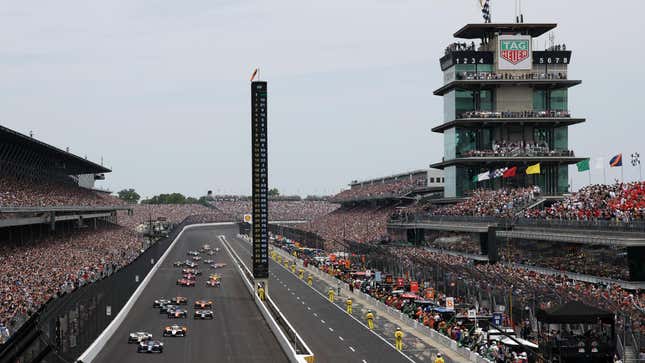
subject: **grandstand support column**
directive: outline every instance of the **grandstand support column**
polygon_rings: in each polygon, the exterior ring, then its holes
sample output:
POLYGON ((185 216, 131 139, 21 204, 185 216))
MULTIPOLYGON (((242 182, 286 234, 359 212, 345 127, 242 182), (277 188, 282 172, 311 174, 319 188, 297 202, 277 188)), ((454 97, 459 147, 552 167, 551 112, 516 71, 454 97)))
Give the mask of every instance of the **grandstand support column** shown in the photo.
POLYGON ((627 247, 627 253, 630 281, 645 281, 645 247, 640 246, 638 247, 627 247))
POLYGON ((50 212, 50 218, 49 222, 50 226, 50 231, 55 231, 55 228, 56 216, 54 211, 50 212))
POLYGON ((490 263, 494 263, 498 262, 499 258, 498 248, 496 234, 496 226, 489 226, 488 231, 480 234, 480 242, 482 246, 482 251, 484 246, 490 263))

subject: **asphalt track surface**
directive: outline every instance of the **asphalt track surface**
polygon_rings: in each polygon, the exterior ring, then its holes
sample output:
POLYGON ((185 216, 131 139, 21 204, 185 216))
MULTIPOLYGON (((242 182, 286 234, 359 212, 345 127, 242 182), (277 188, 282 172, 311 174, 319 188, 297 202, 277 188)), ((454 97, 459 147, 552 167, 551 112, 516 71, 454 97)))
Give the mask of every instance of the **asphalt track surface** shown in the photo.
MULTIPOLYGON (((307 344, 313 352, 317 363, 337 362, 390 363, 410 363, 411 361, 355 320, 350 317, 301 281, 297 277, 278 266, 276 262, 270 260, 269 294, 278 307, 307 344)), ((250 268, 251 259, 250 244, 237 238, 237 235, 225 234, 227 240, 237 253, 250 268)))
POLYGON ((227 226, 193 228, 185 231, 140 296, 124 321, 93 362, 141 363, 147 362, 288 362, 278 342, 260 313, 233 264, 229 255, 224 249, 217 236, 223 234, 236 236, 237 227, 227 226), (176 286, 176 281, 180 276, 181 269, 171 266, 175 260, 187 260, 187 250, 198 250, 204 243, 208 243, 214 248, 219 246, 220 250, 215 256, 207 256, 217 262, 227 263, 226 267, 214 271, 201 262, 199 267, 203 274, 199 276, 195 287, 176 286), (171 299, 176 296, 184 296, 188 298, 188 305, 183 307, 188 310, 188 319, 168 319, 152 306, 153 300, 161 298, 171 299), (152 333, 154 338, 164 342, 164 352, 160 354, 144 353, 136 353, 137 344, 127 344, 129 332, 146 331, 152 333), (196 320, 192 318, 194 301, 202 298, 214 300, 213 312, 216 317, 212 320, 196 320), (187 326, 188 332, 187 337, 162 337, 163 327, 174 323, 187 326), (205 286, 209 273, 218 272, 222 277, 222 288, 217 288, 205 286))

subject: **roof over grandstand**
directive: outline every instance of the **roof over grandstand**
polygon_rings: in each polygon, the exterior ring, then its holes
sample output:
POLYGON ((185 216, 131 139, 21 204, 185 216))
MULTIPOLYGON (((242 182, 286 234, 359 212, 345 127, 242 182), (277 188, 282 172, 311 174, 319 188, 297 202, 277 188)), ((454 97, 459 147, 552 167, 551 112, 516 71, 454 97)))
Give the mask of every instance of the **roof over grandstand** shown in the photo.
POLYGON ((400 179, 406 177, 411 177, 423 175, 427 175, 429 171, 434 176, 438 176, 442 175, 442 171, 435 169, 429 168, 431 169, 420 169, 402 173, 381 177, 359 181, 360 180, 354 180, 348 185, 353 186, 364 184, 368 184, 384 182, 390 180, 400 179))
POLYGON ((610 312, 596 308, 592 306, 586 305, 578 301, 570 301, 566 303, 548 310, 539 310, 537 313, 537 317, 540 322, 549 323, 597 323, 599 319, 606 323, 612 323, 614 320, 614 314, 610 312))
POLYGON ((39 154, 46 154, 53 159, 60 161, 60 164, 68 175, 74 175, 111 172, 111 170, 103 166, 76 155, 43 142, 0 125, 0 142, 16 145, 23 149, 30 150, 39 154))
POLYGON ((477 23, 466 25, 453 34, 455 38, 470 39, 478 39, 494 33, 519 33, 529 35, 533 37, 538 37, 547 32, 557 27, 557 24, 553 23, 477 23))

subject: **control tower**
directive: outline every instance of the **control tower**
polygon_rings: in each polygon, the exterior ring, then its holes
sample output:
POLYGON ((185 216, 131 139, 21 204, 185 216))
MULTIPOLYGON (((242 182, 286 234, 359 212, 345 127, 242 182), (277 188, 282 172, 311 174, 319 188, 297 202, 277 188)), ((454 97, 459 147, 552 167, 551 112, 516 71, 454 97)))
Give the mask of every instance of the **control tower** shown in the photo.
POLYGON ((538 185, 546 195, 558 195, 568 191, 568 166, 587 158, 576 157, 568 144, 569 125, 585 122, 583 118, 572 117, 568 105, 568 89, 582 82, 568 78, 568 69, 573 53, 563 44, 551 44, 543 50, 536 50, 538 42, 544 44, 544 37, 538 41, 539 37, 555 28, 557 24, 499 23, 467 24, 454 34, 458 41, 448 46, 440 62, 444 84, 433 93, 444 98, 444 121, 431 131, 444 134, 444 155, 441 161, 430 166, 444 170, 445 182, 444 197, 451 198, 467 196, 471 190, 481 188, 493 189, 538 185))

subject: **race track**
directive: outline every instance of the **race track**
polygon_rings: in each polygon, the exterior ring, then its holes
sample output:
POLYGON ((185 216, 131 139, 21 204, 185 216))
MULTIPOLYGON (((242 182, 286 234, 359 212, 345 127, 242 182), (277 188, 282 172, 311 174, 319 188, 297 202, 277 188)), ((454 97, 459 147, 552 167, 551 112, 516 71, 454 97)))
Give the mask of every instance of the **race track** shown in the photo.
POLYGON ((224 234, 234 236, 237 232, 237 226, 218 226, 216 227, 203 227, 186 230, 134 305, 125 320, 106 344, 94 362, 108 363, 153 362, 287 362, 286 357, 243 283, 229 256, 216 236, 224 234), (198 277, 196 287, 182 287, 175 284, 180 275, 180 268, 172 267, 174 261, 187 259, 187 250, 198 250, 204 243, 208 243, 214 248, 219 246, 220 252, 211 258, 218 262, 228 263, 227 267, 212 270, 202 262, 199 265, 204 275, 198 277), (189 299, 187 319, 168 319, 152 306, 153 300, 161 298, 169 299, 175 296, 184 296, 189 299), (135 331, 146 331, 152 333, 155 338, 164 342, 164 352, 160 354, 136 353, 136 344, 127 344, 128 333, 135 331), (195 300, 203 298, 214 300, 214 320, 193 320, 192 315, 194 310, 192 304, 195 300), (173 323, 184 324, 188 329, 187 337, 165 338, 161 337, 163 327, 173 323), (222 275, 222 288, 214 288, 205 286, 209 273, 217 272, 222 275))
MULTIPOLYGON (((270 296, 314 353, 317 362, 397 363, 407 363, 414 362, 398 352, 393 348, 358 322, 333 305, 293 275, 285 270, 276 263, 270 259, 270 277, 269 290, 270 296)), ((249 267, 251 261, 250 244, 242 240, 238 239, 236 235, 227 234, 226 239, 249 267)))

